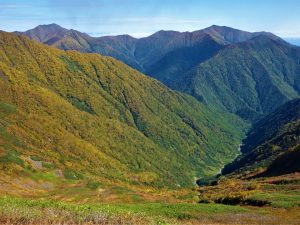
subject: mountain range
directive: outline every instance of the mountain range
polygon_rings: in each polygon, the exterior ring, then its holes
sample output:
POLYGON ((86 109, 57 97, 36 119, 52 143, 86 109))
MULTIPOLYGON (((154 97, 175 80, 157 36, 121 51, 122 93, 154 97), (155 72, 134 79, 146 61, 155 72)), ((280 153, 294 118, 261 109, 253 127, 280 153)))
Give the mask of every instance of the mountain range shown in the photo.
POLYGON ((254 122, 272 112, 278 107, 288 101, 299 96, 300 48, 290 44, 273 34, 265 32, 248 32, 222 26, 212 26, 198 31, 190 32, 160 31, 148 37, 137 39, 127 35, 108 36, 96 38, 74 30, 68 30, 55 24, 42 25, 25 32, 16 32, 43 43, 65 50, 77 50, 83 52, 92 52, 113 57, 142 72, 162 82, 170 88, 192 95, 202 102, 224 111, 233 112, 247 121, 254 122))
POLYGON ((107 36, 96 38, 72 29, 70 30, 63 28, 56 24, 51 24, 49 25, 41 25, 31 30, 23 32, 14 32, 17 34, 22 34, 40 42, 65 50, 76 50, 84 52, 92 52, 101 54, 111 56, 145 73, 156 63, 160 61, 167 54, 177 49, 193 47, 207 40, 207 38, 212 39, 218 44, 223 45, 241 42, 263 34, 275 39, 279 38, 269 33, 262 32, 252 33, 237 30, 227 27, 212 26, 203 30, 192 32, 188 32, 166 31, 162 30, 157 32, 149 37, 137 39, 128 35, 111 36, 107 36))

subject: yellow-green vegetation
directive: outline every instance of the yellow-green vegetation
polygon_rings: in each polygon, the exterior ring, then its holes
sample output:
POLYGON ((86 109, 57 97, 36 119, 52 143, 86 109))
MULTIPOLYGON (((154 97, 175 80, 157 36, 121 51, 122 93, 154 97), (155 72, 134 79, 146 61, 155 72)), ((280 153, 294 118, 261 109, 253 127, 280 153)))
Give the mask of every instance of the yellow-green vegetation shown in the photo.
POLYGON ((239 142, 243 135, 244 123, 233 115, 216 111, 188 96, 171 90, 154 80, 109 57, 105 57, 95 54, 84 54, 73 51, 64 51, 42 45, 23 37, 0 32, 0 133, 0 159, 1 173, 6 180, 27 178, 37 182, 46 182, 49 190, 60 178, 70 182, 81 180, 90 180, 103 183, 120 183, 132 185, 143 185, 176 187, 193 185, 194 177, 214 174, 224 164, 234 157, 239 142))
POLYGON ((276 208, 282 208, 289 209, 293 208, 300 209, 300 178, 298 173, 276 177, 254 179, 250 180, 242 180, 234 178, 222 177, 218 180, 218 183, 214 183, 210 185, 199 187, 199 201, 205 203, 219 203, 229 205, 239 205, 264 206, 270 206, 276 208))

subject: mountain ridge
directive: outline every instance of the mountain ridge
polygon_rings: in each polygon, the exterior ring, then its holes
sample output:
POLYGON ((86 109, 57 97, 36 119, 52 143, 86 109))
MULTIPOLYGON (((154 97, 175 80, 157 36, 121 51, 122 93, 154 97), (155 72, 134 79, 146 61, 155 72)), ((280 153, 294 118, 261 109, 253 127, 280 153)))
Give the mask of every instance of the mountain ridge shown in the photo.
MULTIPOLYGON (((106 36, 98 37, 92 37, 88 35, 72 29, 68 30, 56 24, 52 24, 48 25, 41 25, 28 31, 15 33, 25 35, 32 39, 34 39, 47 44, 47 41, 39 31, 41 29, 47 33, 47 29, 49 29, 51 33, 57 29, 57 43, 48 43, 64 50, 78 50, 84 52, 94 52, 114 57, 133 67, 138 69, 142 72, 146 72, 147 68, 144 68, 144 55, 150 48, 153 53, 153 50, 158 51, 155 55, 159 54, 163 45, 173 45, 181 47, 190 47, 188 45, 193 45, 191 37, 192 38, 201 40, 201 37, 206 34, 209 35, 221 44, 235 43, 247 40, 264 32, 251 33, 223 26, 218 26, 214 25, 204 29, 191 32, 165 31, 163 30, 157 32, 147 37, 141 38, 135 38, 129 35, 106 36), (126 53, 121 47, 123 44, 119 43, 125 36, 132 41, 130 49, 134 49, 137 53, 130 54, 126 53), (72 37, 72 32, 74 32, 82 39, 86 42, 92 43, 96 47, 92 49, 89 45, 84 48, 79 47, 78 41, 72 37), (150 43, 154 41, 147 50, 142 50, 145 46, 144 42, 150 43), (111 49, 105 49, 104 45, 108 45, 111 49), (59 40, 59 39, 67 38, 67 40, 59 40), (114 39, 113 43, 108 40, 114 39), (60 35, 63 31, 64 36, 60 35), (222 30, 226 28, 226 32, 222 30), (159 44, 159 40, 161 40, 161 44, 159 44), (74 43, 72 45, 68 42, 74 43), (142 48, 138 47, 142 45, 142 48), (102 47, 104 49, 98 49, 102 47), (235 37, 240 36, 242 37, 235 37)), ((165 53, 169 52, 166 48, 165 53)))

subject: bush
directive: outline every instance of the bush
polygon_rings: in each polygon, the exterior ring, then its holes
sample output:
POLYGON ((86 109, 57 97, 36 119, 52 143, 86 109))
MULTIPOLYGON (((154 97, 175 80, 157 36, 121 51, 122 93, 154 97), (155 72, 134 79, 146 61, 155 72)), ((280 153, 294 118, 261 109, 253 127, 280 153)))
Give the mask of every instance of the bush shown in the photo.
POLYGON ((96 190, 100 185, 101 187, 101 183, 97 182, 89 181, 86 186, 92 190, 96 190))
POLYGON ((67 179, 76 180, 83 179, 83 175, 76 172, 72 170, 68 169, 67 168, 64 172, 64 177, 67 179))
POLYGON ((249 185, 245 188, 250 191, 251 190, 256 190, 260 189, 260 184, 258 183, 249 183, 251 184, 247 184, 249 185))
POLYGON ((216 202, 217 203, 228 205, 245 205, 256 206, 263 207, 261 206, 271 205, 271 202, 266 200, 252 199, 244 197, 246 196, 240 195, 238 196, 225 196, 227 197, 217 199, 216 202))

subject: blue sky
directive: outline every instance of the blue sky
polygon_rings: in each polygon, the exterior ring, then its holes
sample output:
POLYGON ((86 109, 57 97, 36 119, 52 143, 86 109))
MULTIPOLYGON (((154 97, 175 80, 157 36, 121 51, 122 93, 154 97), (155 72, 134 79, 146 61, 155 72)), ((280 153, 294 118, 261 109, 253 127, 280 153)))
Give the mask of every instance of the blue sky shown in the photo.
POLYGON ((249 31, 270 31, 282 37, 300 37, 300 0, 0 0, 0 29, 7 31, 23 31, 34 27, 40 24, 56 23, 67 28, 72 28, 96 36, 122 34, 126 33, 138 37, 149 35, 159 30, 167 30, 190 31, 201 29, 214 24, 219 25, 224 25, 249 31))

